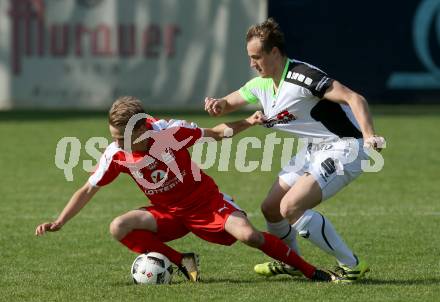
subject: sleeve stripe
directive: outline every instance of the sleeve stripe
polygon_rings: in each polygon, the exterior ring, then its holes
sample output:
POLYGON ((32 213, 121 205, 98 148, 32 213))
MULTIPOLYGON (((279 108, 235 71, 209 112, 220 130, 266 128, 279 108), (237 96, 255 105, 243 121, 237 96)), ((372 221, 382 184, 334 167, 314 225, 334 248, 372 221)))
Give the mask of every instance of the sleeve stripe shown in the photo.
POLYGON ((317 91, 321 91, 321 90, 323 86, 329 79, 329 78, 324 76, 321 80, 317 85, 316 89, 317 91))
POLYGON ((116 147, 116 143, 111 143, 108 147, 103 154, 100 159, 97 170, 90 176, 88 180, 89 184, 95 187, 97 187, 99 182, 103 179, 105 174, 108 170, 113 160, 113 156, 119 151, 120 151, 120 148, 116 147))

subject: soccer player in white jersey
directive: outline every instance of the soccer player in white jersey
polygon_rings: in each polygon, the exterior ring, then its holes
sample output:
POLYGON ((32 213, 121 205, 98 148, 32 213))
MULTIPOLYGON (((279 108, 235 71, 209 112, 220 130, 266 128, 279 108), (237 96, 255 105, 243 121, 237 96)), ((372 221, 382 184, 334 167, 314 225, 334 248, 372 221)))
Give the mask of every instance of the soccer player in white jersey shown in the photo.
POLYGON ((107 147, 101 158, 97 169, 83 186, 75 192, 56 220, 38 225, 35 231, 36 236, 59 230, 83 208, 102 187, 111 183, 121 172, 129 175, 151 202, 150 206, 130 211, 114 219, 110 225, 110 231, 114 238, 136 253, 158 252, 164 254, 179 268, 190 281, 198 281, 199 277, 198 262, 195 254, 180 253, 165 243, 180 238, 191 232, 208 242, 229 246, 238 240, 265 253, 269 256, 296 267, 308 278, 314 281, 319 281, 340 283, 340 278, 331 272, 318 269, 306 262, 277 237, 271 234, 257 231, 251 224, 244 213, 226 194, 222 194, 213 179, 199 169, 191 159, 188 149, 202 137, 208 137, 220 140, 227 134, 236 134, 249 127, 262 122, 262 112, 257 112, 248 118, 240 121, 222 124, 212 128, 200 128, 184 121, 169 120, 157 120, 147 117, 140 101, 132 97, 122 97, 113 104, 109 113, 109 130, 115 141, 107 147), (140 115, 140 119, 130 127, 131 118, 140 115), (127 126, 129 130, 130 136, 124 135, 127 126))
MULTIPOLYGON (((268 231, 284 240, 290 247, 299 253, 296 238, 297 234, 307 239, 324 251, 334 256, 338 263, 337 272, 348 282, 356 281, 369 271, 369 266, 365 260, 359 259, 345 243, 327 218, 313 209, 323 201, 331 197, 361 174, 361 161, 368 158, 364 151, 364 146, 379 150, 384 142, 383 138, 375 135, 372 119, 365 98, 332 78, 319 69, 309 64, 288 58, 286 54, 284 36, 278 24, 272 19, 250 27, 246 37, 248 55, 250 59, 250 66, 258 72, 259 76, 251 80, 238 90, 220 99, 209 97, 205 98, 205 109, 211 116, 220 116, 236 110, 250 103, 260 103, 266 117, 265 126, 289 132, 308 142, 299 152, 304 160, 303 165, 298 165, 295 157, 283 168, 262 204, 261 208, 267 223, 268 231)), ((254 266, 258 274, 269 276, 280 274, 297 275, 296 270, 280 262, 268 262, 254 266)))

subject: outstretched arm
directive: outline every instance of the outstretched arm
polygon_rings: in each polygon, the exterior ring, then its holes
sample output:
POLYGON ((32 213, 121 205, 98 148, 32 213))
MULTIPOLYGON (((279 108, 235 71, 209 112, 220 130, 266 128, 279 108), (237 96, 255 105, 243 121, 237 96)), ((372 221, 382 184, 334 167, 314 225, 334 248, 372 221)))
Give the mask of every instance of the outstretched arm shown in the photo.
POLYGON ((245 119, 239 121, 223 123, 216 126, 212 128, 203 128, 203 137, 210 137, 216 140, 220 140, 226 137, 231 137, 248 128, 255 125, 260 125, 265 121, 265 117, 261 111, 257 111, 249 117, 245 119))
POLYGON ((205 110, 212 116, 220 116, 237 110, 247 104, 246 100, 240 95, 239 91, 236 91, 220 99, 209 97, 205 97, 205 110))
POLYGON ((64 224, 77 214, 90 200, 95 194, 99 189, 99 187, 93 187, 87 182, 84 186, 77 190, 72 196, 70 200, 65 207, 56 220, 52 222, 46 222, 38 225, 35 231, 35 235, 40 236, 47 232, 54 232, 60 230, 64 224))

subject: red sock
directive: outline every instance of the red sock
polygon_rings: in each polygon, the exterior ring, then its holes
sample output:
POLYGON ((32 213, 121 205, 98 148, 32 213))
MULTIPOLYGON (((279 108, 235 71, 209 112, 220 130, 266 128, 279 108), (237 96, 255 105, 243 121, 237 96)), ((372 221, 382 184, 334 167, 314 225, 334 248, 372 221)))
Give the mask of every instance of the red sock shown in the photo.
POLYGON ((138 230, 140 229, 132 231, 119 241, 133 251, 139 253, 157 252, 166 256, 170 261, 179 266, 181 263, 182 258, 182 254, 173 249, 165 244, 157 238, 155 234, 149 231, 145 230, 138 230))
POLYGON ((315 272, 316 268, 304 260, 299 256, 292 250, 280 239, 275 236, 265 232, 263 232, 264 237, 265 241, 262 246, 259 247, 259 249, 269 256, 273 258, 296 268, 302 272, 307 278, 312 278, 315 272))

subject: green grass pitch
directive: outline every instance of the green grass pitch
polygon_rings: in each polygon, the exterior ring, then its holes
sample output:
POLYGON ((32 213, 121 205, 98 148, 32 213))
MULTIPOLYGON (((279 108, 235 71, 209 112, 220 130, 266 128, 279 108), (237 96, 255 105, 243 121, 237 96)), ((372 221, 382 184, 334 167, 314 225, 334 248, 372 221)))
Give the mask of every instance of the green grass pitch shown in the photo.
MULTIPOLYGON (((267 279, 253 274, 253 265, 269 259, 261 253, 238 243, 229 248, 207 243, 191 235, 170 244, 181 251, 195 251, 201 255, 202 283, 190 284, 177 276, 171 286, 136 286, 131 283, 129 269, 136 255, 112 239, 108 231, 108 225, 115 216, 148 203, 145 197, 126 175, 122 175, 111 185, 102 189, 84 209, 59 232, 38 238, 33 235, 37 224, 55 218, 75 190, 86 181, 88 174, 82 170, 83 160, 92 159, 84 150, 85 143, 91 136, 103 136, 109 138, 105 114, 88 114, 40 112, 24 112, 0 113, 0 294, 0 301, 438 301, 440 292, 440 139, 440 107, 406 107, 396 113, 396 107, 373 108, 377 132, 387 137, 387 148, 383 153, 385 165, 381 173, 366 173, 336 196, 317 208, 330 219, 351 247, 371 264, 371 271, 365 280, 353 285, 315 284, 302 278, 278 277, 267 279), (56 143, 64 136, 78 137, 82 145, 80 163, 73 171, 74 181, 66 181, 62 171, 54 165, 56 143)), ((222 190, 234 196, 240 206, 248 212, 250 219, 258 228, 263 229, 265 225, 259 206, 279 170, 280 147, 275 148, 274 164, 271 172, 239 173, 234 166, 236 143, 242 136, 255 136, 262 139, 270 132, 259 126, 235 138, 228 172, 217 171, 218 160, 207 172, 215 179, 222 190)), ((300 238, 299 243, 305 258, 318 266, 330 268, 335 264, 333 259, 300 238)), ((202 126, 212 126, 220 121, 238 119, 240 114, 221 119, 213 119, 204 114, 180 114, 175 117, 196 121, 202 126)), ((248 160, 258 160, 261 156, 261 149, 248 149, 248 160)), ((277 137, 286 137, 278 132, 277 137)))

